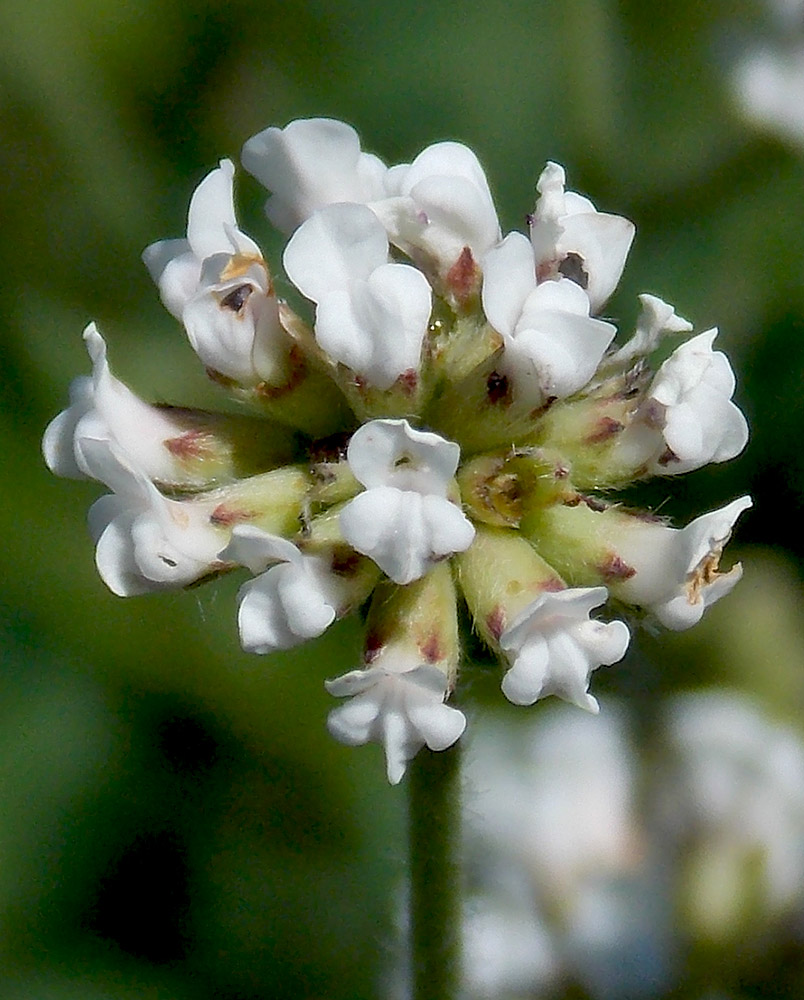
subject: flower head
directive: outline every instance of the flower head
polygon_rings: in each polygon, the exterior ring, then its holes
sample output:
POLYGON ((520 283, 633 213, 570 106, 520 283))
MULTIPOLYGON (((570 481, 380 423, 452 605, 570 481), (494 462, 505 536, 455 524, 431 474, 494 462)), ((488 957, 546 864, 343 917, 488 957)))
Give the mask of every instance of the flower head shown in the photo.
POLYGON ((239 228, 234 203, 234 165, 223 159, 200 183, 190 201, 185 238, 154 243, 143 254, 166 308, 177 318, 213 382, 249 414, 236 415, 147 404, 110 373, 103 339, 92 324, 84 332, 94 371, 73 383, 70 406, 50 423, 42 445, 47 463, 59 475, 92 477, 111 489, 89 511, 100 575, 114 593, 125 596, 191 584, 224 572, 250 572, 238 594, 238 626, 242 647, 257 654, 285 650, 321 635, 336 619, 366 607, 365 642, 361 667, 326 683, 331 695, 349 700, 331 711, 328 728, 342 743, 382 743, 393 784, 419 749, 443 750, 461 737, 467 718, 448 703, 459 682, 461 614, 500 661, 503 694, 522 706, 552 695, 596 712, 590 674, 625 655, 630 629, 619 618, 631 605, 673 629, 689 627, 739 580, 740 566, 719 574, 718 561, 747 496, 677 529, 647 513, 626 512, 611 494, 638 479, 687 471, 735 456, 746 443, 747 424, 732 400, 735 380, 723 353, 713 351, 714 331, 699 334, 663 300, 644 294, 634 336, 613 350, 616 326, 599 315, 619 281, 634 234, 634 225, 566 189, 563 167, 546 164, 528 233, 502 234, 488 181, 475 153, 457 142, 436 142, 405 163, 389 166, 362 148, 355 130, 343 122, 312 118, 264 130, 244 144, 243 165, 268 188, 267 217, 289 237, 281 261, 300 302, 299 311, 277 297, 268 264, 256 243, 239 228), (672 336, 683 340, 654 372, 651 362, 662 339, 672 336))

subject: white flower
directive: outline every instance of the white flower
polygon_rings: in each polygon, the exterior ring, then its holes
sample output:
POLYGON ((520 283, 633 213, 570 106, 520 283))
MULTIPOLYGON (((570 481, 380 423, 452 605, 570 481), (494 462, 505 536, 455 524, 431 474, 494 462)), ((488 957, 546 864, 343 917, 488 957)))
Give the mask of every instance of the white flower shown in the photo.
POLYGON ((238 621, 241 643, 245 651, 263 654, 290 648, 322 634, 335 619, 344 597, 342 586, 323 557, 303 554, 292 542, 248 525, 241 525, 234 529, 230 543, 220 554, 221 560, 247 566, 257 577, 240 588, 238 596, 238 621))
POLYGON ((147 404, 111 373, 107 362, 106 345, 95 324, 91 322, 84 331, 83 338, 93 364, 93 375, 76 378, 70 388, 71 406, 52 420, 43 437, 43 451, 46 463, 55 474, 73 478, 83 478, 90 475, 83 453, 85 440, 114 442, 133 464, 137 466, 147 478, 165 483, 188 485, 198 484, 206 480, 179 463, 170 447, 172 442, 180 442, 187 433, 187 424, 173 419, 170 410, 147 404))
POLYGON ((290 343, 279 322, 278 305, 267 269, 258 246, 237 227, 233 199, 233 163, 223 159, 218 167, 206 176, 195 190, 189 207, 186 239, 161 241, 147 247, 142 256, 160 291, 163 302, 171 313, 183 322, 191 345, 207 368, 244 384, 255 384, 261 381, 279 382, 284 374, 290 343))
POLYGON ((616 553, 621 565, 626 569, 625 578, 610 585, 617 597, 634 604, 650 609, 662 624, 673 630, 681 630, 691 627, 700 620, 706 608, 731 591, 743 574, 739 563, 726 573, 717 572, 720 555, 731 534, 734 524, 741 513, 752 506, 751 497, 743 496, 721 509, 700 516, 681 530, 633 518, 627 529, 617 534, 616 553))
POLYGON ((465 730, 466 720, 462 712, 444 704, 448 683, 446 675, 432 664, 420 663, 406 654, 387 646, 367 669, 352 671, 340 677, 326 682, 327 691, 335 697, 351 697, 348 703, 330 712, 327 727, 336 740, 355 747, 372 741, 383 744, 386 756, 388 781, 396 785, 404 775, 407 763, 425 744, 433 751, 443 750, 455 743, 465 730))
POLYGON ((197 291, 203 261, 217 254, 233 255, 240 254, 257 259, 261 257, 259 247, 237 227, 233 198, 234 166, 230 160, 225 159, 199 183, 192 196, 189 207, 186 238, 159 241, 148 246, 143 253, 143 259, 153 279, 157 283, 165 306, 176 318, 181 319, 184 307, 197 291))
POLYGON ((656 349, 663 338, 670 335, 691 332, 693 327, 690 322, 676 314, 673 307, 656 296, 645 293, 638 296, 641 307, 634 334, 621 348, 604 360, 603 365, 606 369, 616 366, 625 368, 638 359, 648 356, 656 349))
POLYGON ((735 386, 735 378, 726 356, 721 352, 713 352, 712 345, 718 330, 713 329, 691 339, 682 345, 662 364, 652 382, 639 415, 649 426, 660 429, 662 440, 661 452, 649 466, 652 474, 672 474, 688 472, 709 463, 729 460, 741 452, 748 441, 748 427, 744 416, 731 399, 735 386))
POLYGON ((379 158, 361 151, 359 137, 352 127, 342 122, 323 118, 294 120, 284 128, 270 127, 249 139, 244 145, 241 156, 244 167, 272 193, 266 205, 266 213, 271 222, 283 232, 290 233, 318 210, 330 204, 347 202, 366 203, 385 196, 384 181, 387 169, 379 158))
POLYGON ((395 583, 406 584, 423 576, 437 561, 469 547, 474 537, 474 528, 458 507, 447 498, 448 487, 459 462, 459 446, 432 433, 415 430, 404 420, 373 420, 359 428, 351 438, 346 454, 352 473, 367 489, 347 504, 340 515, 340 527, 344 538, 359 552, 370 557, 395 583))
POLYGON ((221 538, 209 520, 215 504, 208 501, 176 501, 163 496, 151 482, 112 441, 87 439, 82 442, 82 457, 88 474, 106 484, 114 492, 97 500, 90 509, 88 516, 90 532, 97 544, 96 563, 100 576, 112 592, 119 596, 131 596, 157 590, 186 586, 219 565, 217 554, 221 546, 221 538))
POLYGON ((482 299, 487 319, 504 338, 504 353, 500 368, 513 382, 518 397, 530 407, 537 407, 552 398, 565 398, 582 388, 593 375, 616 331, 615 326, 589 316, 589 301, 583 289, 567 278, 537 284, 536 267, 532 246, 522 234, 512 233, 484 257, 482 299))
POLYGON ((331 358, 347 366, 378 389, 387 389, 404 373, 418 370, 422 345, 431 312, 431 289, 423 274, 407 264, 389 263, 387 237, 381 224, 367 206, 339 204, 322 209, 301 226, 290 240, 284 254, 284 264, 288 276, 305 295, 317 304, 315 334, 318 343, 331 358))
POLYGON ((530 222, 530 233, 536 260, 539 280, 554 278, 562 275, 571 278, 587 291, 593 312, 597 313, 615 289, 623 270, 635 230, 633 224, 625 218, 599 212, 588 199, 574 192, 565 192, 565 174, 562 166, 549 162, 536 183, 540 195, 530 222))
POLYGON ((597 714, 599 704, 588 692, 589 679, 592 671, 602 664, 610 665, 622 658, 627 648, 630 636, 627 626, 621 621, 606 623, 588 619, 591 610, 606 602, 607 592, 603 587, 591 588, 576 588, 544 593, 520 613, 500 637, 500 645, 513 663, 502 681, 502 689, 507 698, 515 704, 530 705, 540 698, 552 694, 597 714))
POLYGON ((467 246, 477 262, 500 238, 499 222, 487 180, 476 155, 464 145, 454 142, 442 142, 427 147, 410 163, 392 167, 386 178, 387 199, 370 205, 385 226, 392 242, 415 259, 423 254, 438 263, 440 271, 448 271, 467 246))

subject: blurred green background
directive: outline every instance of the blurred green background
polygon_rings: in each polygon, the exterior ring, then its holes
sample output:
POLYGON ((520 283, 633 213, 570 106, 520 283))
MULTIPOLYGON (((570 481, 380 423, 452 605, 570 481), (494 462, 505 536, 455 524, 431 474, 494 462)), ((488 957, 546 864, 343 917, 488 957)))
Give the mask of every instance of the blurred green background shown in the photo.
MULTIPOLYGON (((183 233, 188 197, 204 173, 259 129, 301 116, 333 116, 355 124, 367 148, 392 163, 407 160, 432 141, 454 137, 472 146, 485 166, 505 229, 521 228, 546 158, 565 164, 572 187, 637 224, 637 241, 610 311, 629 330, 642 290, 661 295, 702 330, 716 324, 739 378, 738 399, 753 426, 750 447, 736 462, 652 486, 647 498, 681 521, 750 490, 756 507, 739 525, 746 580, 696 631, 682 636, 640 635, 626 663, 594 678, 595 693, 620 695, 639 721, 645 746, 656 704, 673 691, 713 684, 747 690, 768 713, 804 731, 801 577, 804 547, 795 519, 804 497, 804 152, 746 126, 730 101, 729 76, 742 47, 768 30, 762 9, 746 0, 645 4, 643 0, 466 4, 297 0, 216 3, 8 0, 0 8, 0 271, 5 277, 0 395, 3 466, 2 672, 0 676, 0 987, 1 1000, 356 998, 381 996, 399 948, 396 928, 404 863, 404 789, 386 786, 379 748, 351 751, 328 739, 322 679, 357 665, 358 628, 345 622, 303 651, 267 659, 241 654, 234 625, 235 578, 183 593, 119 600, 96 577, 84 519, 98 486, 55 480, 41 463, 40 440, 46 422, 66 405, 69 379, 89 370, 80 331, 93 318, 108 340, 114 371, 147 398, 208 405, 216 400, 178 326, 164 310, 139 258, 146 243, 183 233)), ((667 997, 801 996, 803 903, 795 920, 763 918, 706 950, 683 933, 667 997), (744 974, 759 941, 765 957, 761 975, 744 974)), ((245 174, 240 182, 241 223, 275 262, 281 243, 260 213, 264 192, 245 174)), ((500 698, 484 675, 466 685, 471 723, 500 698)))

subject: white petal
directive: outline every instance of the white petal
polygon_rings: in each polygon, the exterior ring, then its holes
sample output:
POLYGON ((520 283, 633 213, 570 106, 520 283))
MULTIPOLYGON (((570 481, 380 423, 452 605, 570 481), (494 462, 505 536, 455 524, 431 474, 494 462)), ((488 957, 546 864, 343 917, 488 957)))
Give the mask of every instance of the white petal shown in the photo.
POLYGON ((375 269, 366 280, 354 280, 347 289, 332 291, 320 300, 316 318, 315 333, 318 343, 331 358, 347 366, 365 378, 368 383, 380 389, 388 389, 403 373, 419 369, 421 350, 431 311, 431 289, 423 274, 414 268, 403 264, 383 264, 375 269))
POLYGON ((527 607, 502 634, 499 643, 513 664, 503 679, 502 688, 505 695, 516 704, 528 705, 547 695, 554 694, 587 710, 598 712, 597 701, 587 692, 591 671, 603 664, 613 663, 624 655, 629 639, 628 628, 621 622, 604 623, 588 619, 590 611, 604 602, 607 596, 606 588, 569 588, 561 591, 544 593, 527 607))
POLYGON ((573 192, 564 192, 565 177, 563 169, 558 164, 548 163, 537 184, 540 195, 531 222, 531 237, 537 262, 561 269, 569 254, 579 256, 580 278, 589 296, 593 312, 598 312, 618 283, 635 232, 633 224, 624 218, 597 212, 589 200, 573 192))
POLYGON ((243 384, 254 384, 264 379, 274 380, 283 372, 289 348, 288 339, 281 327, 277 299, 270 290, 265 267, 258 260, 231 276, 231 255, 218 254, 206 259, 195 293, 183 309, 182 318, 191 345, 205 366, 243 384))
MULTIPOLYGON (((375 692, 370 690, 364 695, 352 698, 350 702, 331 711, 328 716, 327 727, 332 737, 344 744, 351 746, 364 745, 372 739, 372 730, 383 706, 375 692)), ((374 687, 373 681, 369 688, 374 687)))
POLYGON ((489 195, 482 193, 469 181, 461 177, 437 176, 422 180, 412 188, 411 199, 418 212, 426 218, 427 224, 422 231, 421 246, 446 267, 454 263, 465 246, 469 247, 477 261, 499 240, 499 224, 494 206, 489 195))
POLYGON ((743 496, 720 509, 700 516, 682 530, 683 544, 688 554, 688 568, 691 570, 699 565, 708 556, 714 552, 719 552, 731 536, 733 527, 741 513, 753 506, 750 496, 743 496))
POLYGON ((545 693, 554 694, 579 707, 597 714, 599 708, 596 700, 587 692, 591 671, 600 665, 600 660, 595 656, 593 651, 588 652, 581 648, 576 635, 582 623, 575 623, 574 627, 565 629, 557 628, 549 638, 550 660, 550 673, 545 686, 545 693))
MULTIPOLYGON (((126 499, 113 494, 108 494, 101 497, 92 504, 87 515, 87 523, 91 538, 96 544, 106 528, 119 515, 126 514, 127 508, 126 499)), ((137 515, 132 513, 132 517, 137 515)))
POLYGON ((110 521, 98 538, 95 557, 97 570, 102 580, 115 595, 123 597, 136 596, 157 589, 143 577, 135 558, 135 552, 130 530, 136 515, 129 514, 110 521))
POLYGON ((623 272, 627 256, 635 234, 635 226, 628 220, 618 216, 596 212, 588 214, 569 215, 561 220, 562 233, 557 243, 557 254, 577 253, 582 259, 582 267, 588 278, 586 288, 593 312, 598 312, 614 291, 623 272))
POLYGON ((275 567, 243 585, 238 594, 238 627, 241 645, 246 652, 264 654, 291 648, 301 643, 303 639, 292 630, 277 595, 275 581, 269 574, 280 567, 275 567))
MULTIPOLYGON (((468 246, 477 260, 499 239, 499 224, 486 177, 475 154, 464 145, 453 142, 442 142, 428 147, 420 153, 409 167, 396 168, 394 176, 387 180, 387 187, 395 195, 409 196, 410 202, 400 201, 397 208, 409 205, 409 219, 400 214, 401 227, 389 229, 391 240, 407 251, 409 243, 435 257, 445 267, 451 266, 460 254, 464 246, 468 246)), ((392 217, 382 211, 382 206, 377 206, 381 218, 388 222, 392 217)))
MULTIPOLYGON (((247 308, 236 312, 222 304, 220 295, 208 288, 202 288, 185 306, 182 318, 191 346, 205 367, 244 384, 252 383, 259 378, 254 369, 252 359, 256 325, 253 313, 247 308)), ((251 291, 251 295, 260 293, 251 291)))
POLYGON ((443 751, 456 742, 466 729, 466 718, 460 710, 441 704, 433 704, 429 701, 419 705, 412 705, 408 712, 411 723, 429 748, 434 751, 443 751))
POLYGON ((624 622, 617 620, 607 623, 591 620, 580 625, 576 635, 578 639, 590 652, 594 651, 601 664, 610 665, 618 661, 624 656, 630 641, 630 632, 624 622))
POLYGON ((261 256, 259 246, 239 230, 235 213, 233 190, 234 166, 231 160, 225 159, 220 161, 219 167, 210 172, 195 189, 188 209, 187 239, 193 253, 200 261, 219 253, 232 254, 237 253, 261 256))
POLYGON ((460 456, 459 446, 442 438, 436 433, 416 430, 404 419, 383 419, 371 421, 361 426, 350 439, 347 451, 347 459, 352 473, 366 487, 391 485, 399 489, 430 493, 445 497, 449 482, 456 473, 460 456))
POLYGON ((514 655, 512 666, 503 677, 501 688, 506 698, 514 704, 526 706, 534 703, 541 696, 544 689, 549 667, 549 647, 545 637, 538 635, 534 635, 528 639, 514 655))
POLYGON ((295 634, 304 639, 320 636, 336 618, 337 589, 334 576, 330 575, 321 558, 306 555, 300 565, 284 564, 276 568, 276 584, 277 594, 288 621, 295 634))
POLYGON ((430 567, 429 541, 422 511, 422 498, 419 494, 407 493, 388 487, 379 487, 365 491, 347 504, 340 515, 340 528, 344 538, 357 551, 368 556, 396 583, 408 583, 423 576, 430 567))
POLYGON ((116 494, 135 503, 147 506, 151 493, 155 488, 142 471, 134 465, 117 444, 107 439, 87 439, 82 442, 82 455, 87 473, 107 486, 116 494))
POLYGON ((500 244, 485 255, 482 262, 483 275, 482 300, 484 311, 491 325, 502 334, 513 334, 526 300, 536 286, 535 263, 532 247, 524 235, 515 232, 508 235, 500 244))
POLYGON ((303 294, 319 303, 328 292, 345 289, 354 281, 367 279, 376 268, 388 262, 388 243, 385 231, 373 212, 362 204, 335 204, 323 209, 311 217, 294 233, 285 250, 283 260, 286 273, 303 294))
POLYGON ((163 516, 163 511, 158 508, 147 510, 137 517, 131 527, 131 537, 134 548, 134 557, 142 577, 146 580, 161 586, 182 587, 196 580, 204 573, 214 557, 194 545, 192 531, 184 532, 163 516))
POLYGON ((229 545, 219 554, 219 558, 246 565, 254 572, 264 570, 271 562, 279 562, 242 587, 239 596, 239 626, 242 646, 248 651, 263 653, 290 648, 323 633, 334 620, 343 598, 341 585, 322 558, 301 553, 297 547, 285 539, 267 533, 253 526, 239 526, 234 529, 229 545))
POLYGON ((371 670, 361 669, 351 671, 337 678, 325 680, 325 687, 328 693, 336 697, 351 697, 369 690, 376 683, 376 676, 371 670))
POLYGON ((247 651, 261 654, 291 648, 311 638, 321 635, 334 620, 336 612, 329 589, 322 585, 323 581, 310 564, 314 562, 314 557, 302 557, 302 562, 284 562, 271 568, 242 587, 238 595, 239 603, 238 622, 242 647, 247 651))
POLYGON ((474 528, 460 510, 446 498, 399 490, 392 487, 376 487, 361 494, 346 505, 340 516, 340 528, 345 539, 359 552, 370 557, 395 583, 406 584, 421 577, 441 558, 469 547, 474 537, 474 528))
POLYGON ((168 310, 179 320, 189 300, 196 294, 203 262, 208 258, 217 254, 231 255, 242 254, 259 258, 261 253, 256 243, 238 229, 233 200, 233 182, 234 166, 230 160, 222 160, 219 167, 209 173, 196 188, 191 199, 188 214, 187 239, 157 241, 144 250, 142 257, 154 281, 158 284, 162 300, 168 310))
POLYGON ((394 786, 400 782, 405 773, 407 762, 424 746, 424 740, 419 737, 409 719, 401 713, 389 708, 384 711, 381 717, 382 737, 386 759, 386 772, 389 783, 394 786))
POLYGON ((616 331, 613 325, 573 313, 546 310, 528 314, 529 327, 519 329, 513 338, 506 338, 504 355, 500 367, 514 382, 516 391, 525 402, 535 406, 550 398, 565 398, 582 388, 591 378, 616 331))
POLYGON ((706 608, 731 592, 742 577, 742 566, 737 562, 728 573, 719 573, 714 580, 702 588, 696 599, 692 599, 687 589, 677 593, 665 602, 655 605, 652 609, 660 623, 669 629, 676 631, 688 629, 700 621, 706 608))
POLYGON ((618 365, 625 367, 637 358, 649 355, 657 348, 664 336, 692 331, 692 324, 676 314, 674 308, 656 296, 644 293, 638 296, 641 306, 641 311, 637 321, 634 334, 628 342, 608 359, 607 365, 618 365))
POLYGON ((201 262, 192 251, 188 241, 184 238, 157 241, 144 249, 142 258, 153 280, 157 284, 163 304, 175 318, 180 319, 185 304, 194 293, 200 276, 201 262))
POLYGON ((590 313, 589 299, 585 291, 573 281, 567 278, 561 278, 544 282, 533 288, 523 303, 522 314, 517 326, 521 328, 530 325, 532 319, 545 312, 554 313, 559 312, 588 318, 590 313))
POLYGON ((338 740, 349 745, 360 745, 370 741, 384 744, 388 779, 391 784, 399 783, 405 772, 407 763, 426 743, 432 750, 442 750, 453 744, 465 730, 466 721, 463 712, 443 704, 447 688, 446 677, 434 666, 407 662, 407 669, 397 662, 386 668, 385 664, 394 660, 383 653, 373 665, 364 671, 354 671, 325 685, 331 693, 343 696, 358 692, 349 703, 331 712, 328 721, 329 732, 338 740))
POLYGON ((211 171, 197 186, 192 196, 188 210, 187 237, 191 249, 198 259, 203 260, 217 253, 231 254, 234 250, 228 237, 225 227, 237 228, 233 197, 234 166, 231 160, 225 159, 220 161, 219 167, 211 171))
POLYGON ((703 515, 681 530, 655 524, 633 522, 622 532, 617 544, 617 552, 622 561, 636 570, 635 576, 616 585, 617 596, 627 601, 650 609, 666 627, 674 629, 688 628, 699 620, 707 607, 730 591, 740 578, 741 570, 738 565, 726 574, 716 572, 720 555, 740 514, 752 505, 750 497, 741 497, 723 508, 703 515))
POLYGON ((69 410, 56 419, 46 433, 43 445, 47 459, 64 463, 67 447, 73 451, 73 463, 81 476, 90 474, 84 456, 85 440, 111 441, 125 453, 129 462, 140 470, 145 478, 167 483, 187 482, 189 474, 178 462, 166 443, 186 433, 187 425, 174 420, 170 410, 147 404, 111 373, 106 359, 106 345, 95 324, 90 323, 83 334, 86 347, 93 363, 93 378, 77 382, 70 392, 74 397, 69 410))
POLYGON ((113 441, 87 439, 82 443, 83 455, 89 474, 103 482, 114 491, 115 496, 101 498, 90 511, 90 529, 98 541, 96 559, 101 576, 113 591, 123 596, 171 586, 183 586, 199 578, 215 564, 220 541, 209 521, 209 505, 201 502, 171 500, 163 496, 143 472, 133 464, 113 441))
MULTIPOLYGON (((702 381, 711 365, 712 347, 717 331, 711 330, 690 339, 675 351, 661 366, 651 387, 651 397, 666 406, 671 406, 679 402, 685 394, 702 381)), ((732 383, 729 394, 734 388, 732 383)))
POLYGON ((428 526, 430 535, 430 547, 434 562, 458 552, 468 549, 475 537, 475 530, 472 524, 456 504, 444 498, 427 493, 422 499, 424 519, 428 526))
POLYGON ((666 412, 662 432, 665 443, 676 458, 663 465, 653 465, 652 470, 675 474, 690 471, 711 462, 719 462, 731 459, 742 451, 748 441, 748 427, 744 415, 725 395, 710 391, 706 386, 700 386, 688 393, 686 399, 666 412))
POLYGON ((83 479, 86 475, 77 461, 74 445, 75 431, 79 422, 92 407, 93 387, 92 380, 86 376, 81 376, 73 380, 70 386, 70 406, 55 417, 49 424, 43 437, 42 448, 45 461, 50 471, 57 475, 70 478, 83 479))
POLYGON ((319 118, 293 121, 283 129, 271 127, 249 139, 243 147, 242 164, 274 195, 268 200, 266 211, 271 222, 285 232, 291 232, 319 209, 336 202, 366 202, 382 197, 385 167, 377 157, 361 152, 359 139, 354 129, 340 121, 319 118))
POLYGON ((485 174, 474 152, 464 145, 456 142, 448 141, 434 144, 424 149, 414 160, 400 179, 399 193, 410 194, 421 182, 436 177, 462 179, 469 183, 490 202, 491 194, 485 174))
POLYGON ((691 339, 680 347, 663 363, 651 384, 645 406, 649 422, 660 425, 665 443, 675 457, 664 465, 655 462, 652 471, 662 474, 686 472, 713 461, 724 461, 736 456, 744 447, 748 438, 748 427, 744 416, 731 400, 735 385, 734 375, 726 357, 720 352, 713 352, 711 347, 718 331, 710 330, 691 339))
POLYGON ((168 264, 179 257, 188 256, 192 258, 198 268, 200 268, 200 263, 195 257, 186 238, 162 240, 153 243, 146 247, 142 254, 142 259, 146 266, 153 281, 158 284, 168 264))
POLYGON ((298 564, 302 559, 302 554, 294 544, 285 538, 270 534, 253 525, 239 525, 234 528, 228 545, 220 552, 219 557, 222 561, 230 562, 247 567, 253 574, 262 573, 274 562, 289 562, 298 564))

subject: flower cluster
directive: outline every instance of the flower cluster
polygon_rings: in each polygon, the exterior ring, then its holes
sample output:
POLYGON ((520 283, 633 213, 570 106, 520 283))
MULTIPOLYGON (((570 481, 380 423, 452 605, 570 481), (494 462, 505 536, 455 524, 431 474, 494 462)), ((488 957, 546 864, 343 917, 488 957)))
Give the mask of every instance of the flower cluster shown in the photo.
POLYGON ((624 656, 630 629, 603 611, 609 596, 675 629, 687 628, 739 580, 740 567, 719 574, 717 563, 747 496, 678 528, 613 502, 610 492, 645 477, 674 475, 738 455, 747 440, 746 421, 731 399, 735 382, 725 355, 713 349, 715 329, 698 334, 662 300, 644 294, 635 332, 624 344, 612 347, 617 328, 600 316, 623 271, 635 227, 566 188, 564 170, 551 162, 542 171, 528 233, 502 235, 487 180, 474 153, 454 141, 434 144, 409 163, 390 167, 362 150, 355 130, 337 121, 313 119, 267 129, 244 144, 243 165, 268 189, 267 216, 289 236, 282 262, 285 274, 310 305, 305 318, 277 296, 270 268, 256 243, 238 228, 233 196, 234 164, 224 159, 199 185, 190 201, 186 236, 149 245, 143 257, 168 310, 179 320, 209 376, 241 406, 239 415, 147 404, 111 374, 102 337, 93 324, 83 334, 94 370, 72 384, 70 406, 50 423, 44 438, 45 461, 59 475, 94 478, 109 488, 88 513, 99 573, 113 593, 124 596, 184 585, 242 566, 253 575, 240 589, 238 623, 243 648, 260 654, 289 648, 322 634, 335 620, 368 603, 365 649, 361 668, 326 683, 331 695, 350 699, 330 713, 329 728, 344 743, 382 742, 394 784, 419 748, 444 749, 461 736, 466 718, 446 702, 456 685, 460 653, 459 591, 477 633, 501 659, 503 693, 523 706, 551 694, 597 712, 588 688, 591 672, 624 656))

